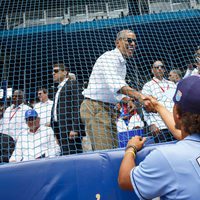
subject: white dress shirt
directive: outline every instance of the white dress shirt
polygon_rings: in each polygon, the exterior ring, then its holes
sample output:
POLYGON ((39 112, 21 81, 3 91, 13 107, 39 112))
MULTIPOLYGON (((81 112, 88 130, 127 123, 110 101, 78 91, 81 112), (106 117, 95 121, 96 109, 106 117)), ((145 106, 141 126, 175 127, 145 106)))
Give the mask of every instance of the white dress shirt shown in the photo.
POLYGON ((122 87, 127 86, 126 81, 125 83, 126 71, 126 61, 123 57, 119 49, 115 48, 114 50, 108 51, 106 52, 98 58, 93 68, 89 81, 88 88, 83 91, 83 95, 86 97, 91 99, 109 103, 115 104, 120 101, 123 97, 123 95, 117 93, 122 87))
POLYGON ((35 104, 34 108, 38 114, 38 115, 40 118, 40 125, 43 125, 50 124, 51 116, 51 112, 53 104, 53 100, 52 102, 49 98, 46 102, 40 102, 36 104, 35 104))
POLYGON ((54 112, 53 110, 54 117, 54 121, 57 122, 57 105, 60 93, 60 92, 62 88, 68 80, 68 78, 65 79, 59 84, 57 88, 58 88, 58 89, 55 96, 54 107, 54 112))
POLYGON ((190 70, 192 69, 187 69, 187 70, 183 78, 190 77, 188 76, 194 75, 198 75, 199 73, 197 68, 194 69, 190 70))
POLYGON ((127 126, 123 119, 122 117, 121 119, 121 117, 116 120, 117 129, 118 133, 121 132, 130 131, 136 128, 140 128, 138 127, 142 128, 144 127, 144 123, 141 119, 139 114, 135 113, 137 114, 135 114, 132 116, 131 117, 127 126))
POLYGON ((30 132, 29 129, 23 131, 19 136, 17 141, 15 150, 12 155, 10 159, 10 160, 21 161, 33 160, 43 155, 45 155, 45 157, 54 157, 60 154, 60 148, 58 144, 56 143, 53 130, 49 127, 44 126, 40 126, 40 128, 34 133, 30 132))
POLYGON ((21 104, 15 108, 14 105, 14 104, 7 108, 4 113, 0 127, 0 132, 11 136, 14 140, 17 140, 19 133, 21 133, 22 130, 27 129, 27 125, 25 119, 25 112, 30 109, 32 108, 28 106, 23 103, 21 104))
MULTIPOLYGON (((174 103, 173 102, 172 98, 174 94, 176 89, 176 85, 172 82, 165 79, 160 80, 154 77, 151 81, 147 82, 143 87, 142 92, 144 95, 151 95, 157 98, 157 100, 161 103, 171 112, 172 112, 174 103)), ((147 123, 149 125, 154 124, 160 129, 168 129, 158 113, 148 113, 144 111, 144 119, 147 123)))

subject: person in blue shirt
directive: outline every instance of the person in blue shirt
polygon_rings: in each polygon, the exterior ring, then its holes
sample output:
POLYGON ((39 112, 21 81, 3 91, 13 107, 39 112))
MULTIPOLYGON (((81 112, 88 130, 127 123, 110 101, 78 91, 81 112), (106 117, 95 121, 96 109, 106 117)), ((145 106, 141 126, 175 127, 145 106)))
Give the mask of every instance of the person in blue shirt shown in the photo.
MULTIPOLYGON (((130 139, 125 150, 125 154, 120 167, 118 179, 119 186, 123 189, 134 190, 137 195, 140 199, 152 199, 158 197, 161 199, 181 199, 194 200, 199 199, 200 195, 200 119, 200 75, 195 76, 191 76, 180 81, 178 85, 173 99, 174 103, 173 114, 174 119, 172 120, 171 127, 174 123, 174 132, 179 137, 180 141, 174 144, 159 146, 149 153, 143 161, 136 167, 135 160, 136 154, 142 147, 146 139, 139 136, 136 136, 130 139), (180 133, 175 130, 181 130, 180 133)), ((160 110, 165 109, 154 99, 152 101, 156 109, 163 118, 166 118, 160 110)))

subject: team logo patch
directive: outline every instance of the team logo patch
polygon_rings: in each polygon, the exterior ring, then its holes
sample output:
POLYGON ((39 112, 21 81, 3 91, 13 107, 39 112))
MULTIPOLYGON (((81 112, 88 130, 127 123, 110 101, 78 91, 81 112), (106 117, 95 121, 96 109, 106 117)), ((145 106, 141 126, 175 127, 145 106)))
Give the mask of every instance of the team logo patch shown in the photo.
POLYGON ((30 115, 32 110, 29 110, 27 114, 30 115))
POLYGON ((176 100, 177 101, 179 102, 180 101, 182 96, 182 93, 179 89, 176 94, 176 98, 175 96, 176 100))

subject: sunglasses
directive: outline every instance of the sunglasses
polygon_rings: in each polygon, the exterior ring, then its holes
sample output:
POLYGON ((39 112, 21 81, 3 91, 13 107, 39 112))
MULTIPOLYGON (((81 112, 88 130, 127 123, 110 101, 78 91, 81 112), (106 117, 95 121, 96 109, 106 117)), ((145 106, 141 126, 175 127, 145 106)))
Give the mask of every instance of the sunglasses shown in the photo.
POLYGON ((27 121, 34 121, 38 118, 36 117, 30 117, 25 120, 27 121))
POLYGON ((57 73, 61 70, 57 69, 54 69, 53 72, 55 73, 57 73))
POLYGON ((131 38, 128 38, 124 40, 126 41, 130 44, 134 42, 136 45, 136 39, 131 38))
POLYGON ((165 68, 164 67, 164 65, 156 65, 152 67, 156 69, 162 68, 161 69, 165 68))

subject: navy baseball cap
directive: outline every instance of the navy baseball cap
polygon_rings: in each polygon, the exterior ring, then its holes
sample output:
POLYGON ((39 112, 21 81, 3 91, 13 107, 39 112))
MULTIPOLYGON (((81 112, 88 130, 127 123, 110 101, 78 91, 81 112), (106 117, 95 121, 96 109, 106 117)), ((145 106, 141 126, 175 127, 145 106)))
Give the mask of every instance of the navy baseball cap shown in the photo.
POLYGON ((180 106, 182 111, 185 112, 189 112, 193 114, 200 114, 200 75, 193 75, 181 80, 178 84, 177 87, 175 94, 173 98, 174 103, 180 106))
POLYGON ((31 110, 27 110, 25 113, 25 119, 32 118, 37 118, 38 117, 38 113, 33 109, 29 109, 31 110))

